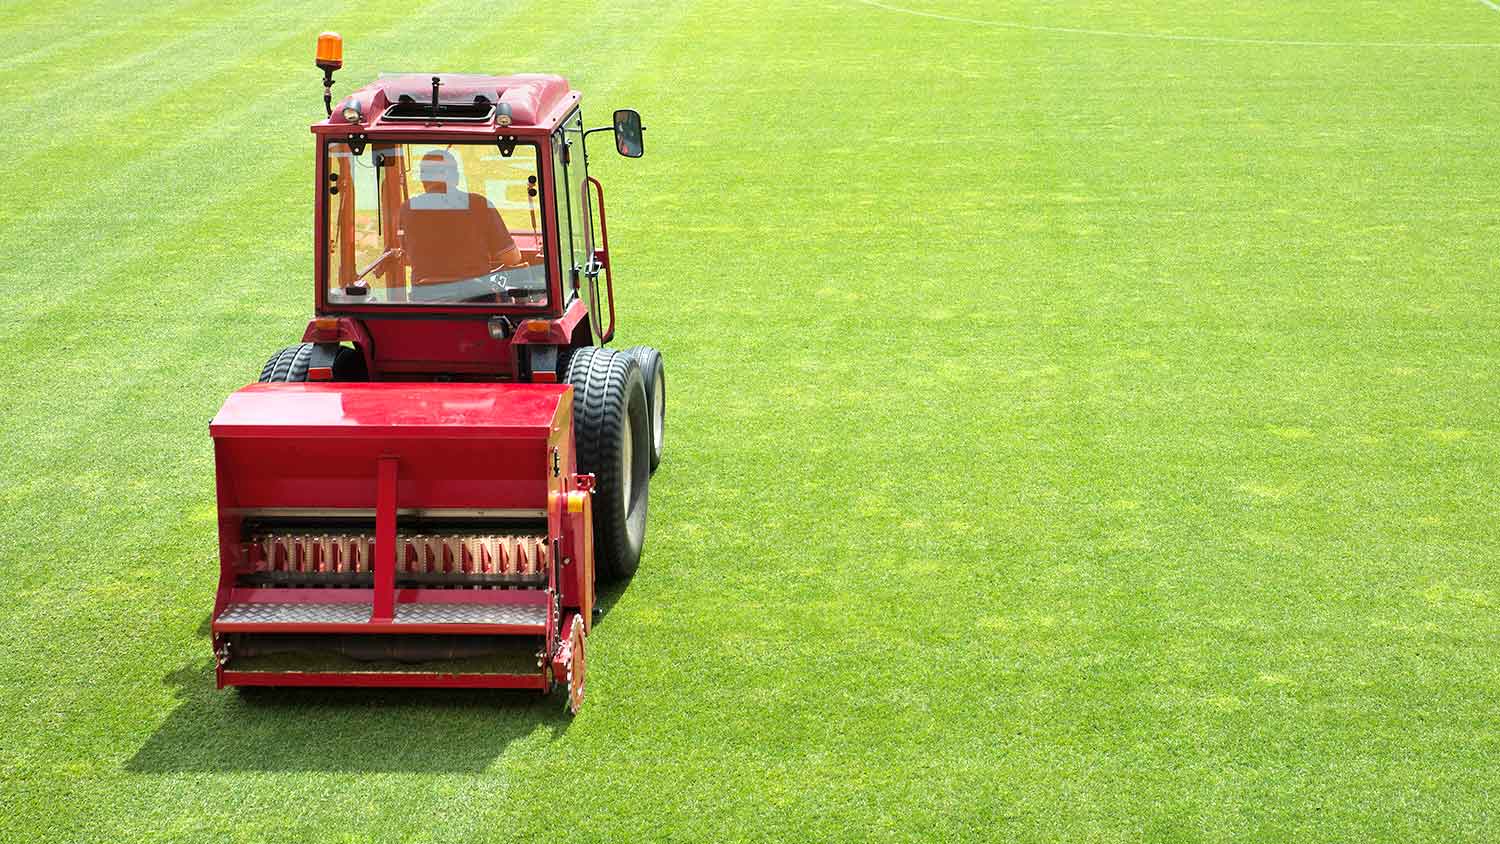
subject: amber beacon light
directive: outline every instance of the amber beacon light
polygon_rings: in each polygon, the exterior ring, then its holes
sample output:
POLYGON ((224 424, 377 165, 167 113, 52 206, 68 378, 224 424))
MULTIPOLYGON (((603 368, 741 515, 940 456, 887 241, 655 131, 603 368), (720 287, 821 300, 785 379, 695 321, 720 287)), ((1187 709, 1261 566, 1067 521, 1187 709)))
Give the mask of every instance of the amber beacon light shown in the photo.
POLYGON ((331 90, 333 82, 333 72, 342 68, 342 38, 335 32, 324 32, 319 35, 316 42, 315 65, 324 72, 324 91, 325 109, 331 116, 331 90))

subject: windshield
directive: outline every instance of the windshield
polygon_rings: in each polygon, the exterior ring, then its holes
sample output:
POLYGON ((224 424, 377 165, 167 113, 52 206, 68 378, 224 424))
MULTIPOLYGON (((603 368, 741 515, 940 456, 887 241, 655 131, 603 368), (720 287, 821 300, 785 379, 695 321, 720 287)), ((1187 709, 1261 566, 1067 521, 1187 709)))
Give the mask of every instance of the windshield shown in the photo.
POLYGON ((520 143, 502 149, 495 144, 368 143, 357 155, 346 142, 327 145, 328 304, 332 305, 429 304, 456 305, 546 305, 547 299, 546 265, 537 192, 538 156, 536 145, 520 143))

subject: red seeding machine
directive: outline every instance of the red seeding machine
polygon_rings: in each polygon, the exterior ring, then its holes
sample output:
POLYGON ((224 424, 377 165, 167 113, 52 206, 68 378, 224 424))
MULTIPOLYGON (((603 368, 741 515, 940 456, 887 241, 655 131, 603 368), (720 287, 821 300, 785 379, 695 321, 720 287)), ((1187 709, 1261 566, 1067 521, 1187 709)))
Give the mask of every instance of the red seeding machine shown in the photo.
POLYGON ((341 66, 342 42, 330 32, 317 40, 328 118, 312 126, 315 141, 315 314, 298 343, 273 355, 255 383, 231 395, 210 425, 216 457, 220 570, 211 626, 219 686, 405 686, 565 690, 568 709, 576 711, 584 696, 586 642, 594 619, 596 582, 629 578, 642 557, 650 478, 661 458, 665 384, 661 354, 648 347, 607 350, 616 322, 602 186, 587 173, 586 137, 607 131, 624 157, 642 155, 642 127, 636 111, 618 110, 610 127, 584 128, 577 94, 560 76, 385 75, 333 105, 331 74, 341 66))

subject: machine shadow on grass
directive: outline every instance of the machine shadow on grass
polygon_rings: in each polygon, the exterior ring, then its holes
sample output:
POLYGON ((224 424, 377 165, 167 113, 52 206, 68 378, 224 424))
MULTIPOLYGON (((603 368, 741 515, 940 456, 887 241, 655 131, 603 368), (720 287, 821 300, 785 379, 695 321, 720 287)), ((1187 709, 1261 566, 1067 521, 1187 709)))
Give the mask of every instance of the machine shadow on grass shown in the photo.
POLYGON ((388 772, 477 772, 488 768, 514 740, 544 734, 548 740, 562 736, 571 722, 560 695, 496 690, 341 688, 275 688, 215 689, 213 663, 205 659, 168 674, 164 681, 176 687, 181 703, 123 766, 128 772, 149 773, 261 771, 388 772))
MULTIPOLYGON (((477 772, 487 769, 513 741, 543 734, 547 741, 561 737, 571 723, 560 694, 494 690, 339 688, 269 688, 215 689, 213 662, 205 658, 167 674, 163 681, 175 688, 180 704, 124 765, 127 772, 149 773, 264 771, 387 772, 477 772)), ((599 624, 625 592, 629 584, 615 584, 598 588, 599 624)), ((207 640, 207 618, 198 631, 207 640)))

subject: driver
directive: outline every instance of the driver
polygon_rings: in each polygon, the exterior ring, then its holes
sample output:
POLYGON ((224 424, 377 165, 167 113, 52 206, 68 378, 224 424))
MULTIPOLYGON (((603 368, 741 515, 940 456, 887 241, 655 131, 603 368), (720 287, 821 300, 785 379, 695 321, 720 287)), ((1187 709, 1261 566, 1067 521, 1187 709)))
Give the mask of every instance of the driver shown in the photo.
POLYGON ((419 177, 424 191, 402 204, 399 219, 402 230, 402 246, 412 271, 412 298, 421 300, 457 301, 494 292, 493 287, 480 278, 501 268, 523 264, 522 255, 496 208, 483 195, 465 192, 459 188, 458 167, 455 157, 448 150, 432 149, 419 160, 419 177))

